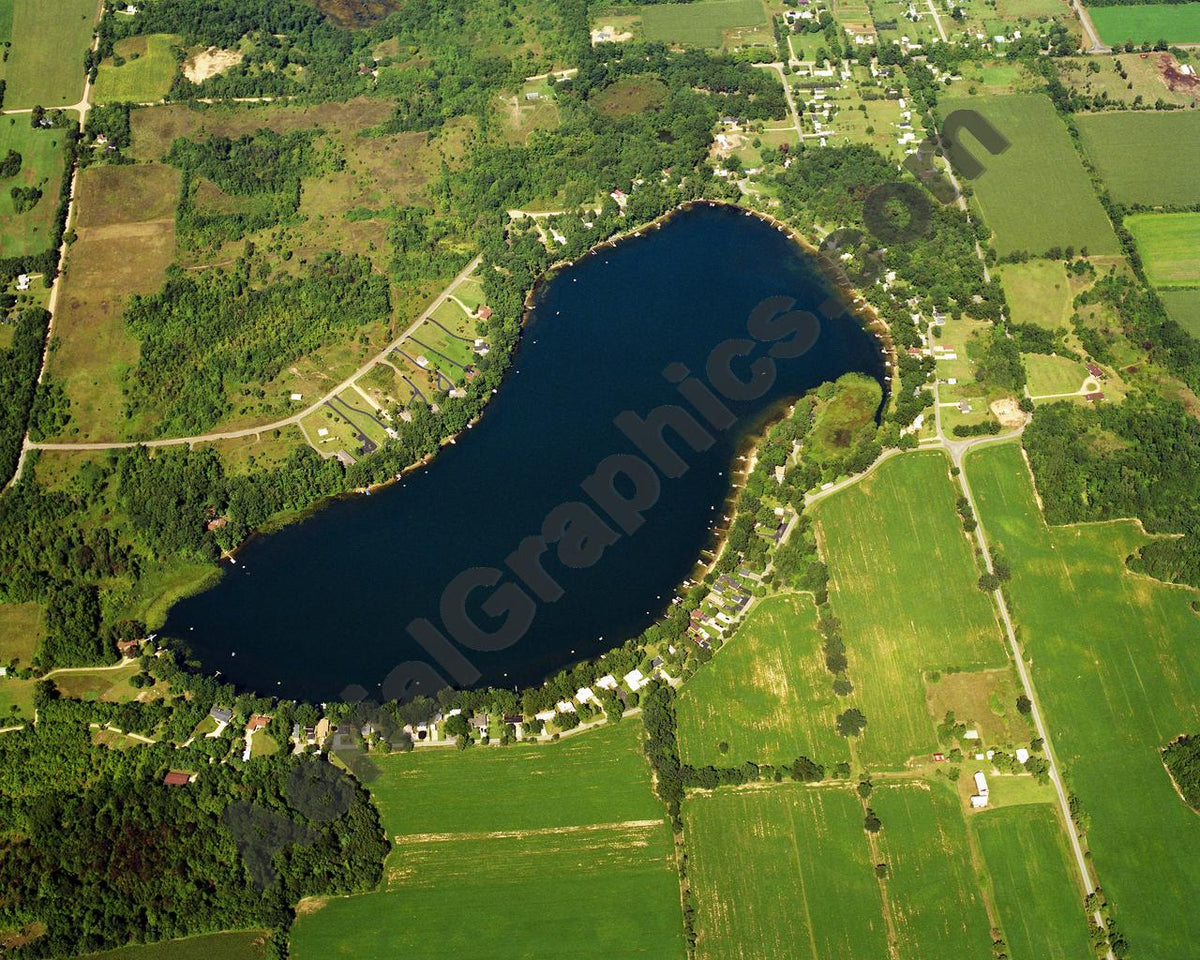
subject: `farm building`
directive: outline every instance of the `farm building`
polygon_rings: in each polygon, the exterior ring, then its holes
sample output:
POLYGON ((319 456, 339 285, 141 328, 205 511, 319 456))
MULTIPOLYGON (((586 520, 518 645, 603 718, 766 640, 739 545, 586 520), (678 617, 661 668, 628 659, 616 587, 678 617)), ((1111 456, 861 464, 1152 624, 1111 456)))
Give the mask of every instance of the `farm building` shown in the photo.
POLYGON ((180 786, 185 785, 190 782, 190 775, 186 772, 170 770, 166 774, 163 780, 163 784, 167 786, 180 786))

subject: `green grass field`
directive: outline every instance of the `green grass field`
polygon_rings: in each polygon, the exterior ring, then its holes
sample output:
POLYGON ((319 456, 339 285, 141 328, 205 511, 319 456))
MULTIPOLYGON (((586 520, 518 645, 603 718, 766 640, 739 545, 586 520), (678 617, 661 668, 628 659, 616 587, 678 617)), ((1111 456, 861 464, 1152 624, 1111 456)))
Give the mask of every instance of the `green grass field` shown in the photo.
POLYGON ((1022 263, 1006 264, 996 269, 1002 282, 1012 321, 1019 324, 1034 324, 1051 329, 1069 326, 1068 321, 1072 311, 1072 295, 1064 264, 1061 260, 1045 260, 1037 259, 1022 263))
POLYGON ((848 758, 847 745, 833 727, 838 708, 824 664, 814 602, 806 595, 775 596, 760 602, 730 641, 688 681, 676 707, 682 760, 697 766, 734 764, 749 760, 765 763, 785 763, 804 755, 827 766, 848 758), (722 754, 717 745, 727 743, 729 752, 722 754))
POLYGON ((0 604, 0 665, 5 665, 15 657, 22 666, 28 666, 31 662, 44 631, 41 604, 32 602, 20 604, 0 604))
POLYGON ((1048 804, 1034 804, 985 811, 970 820, 992 883, 994 901, 1013 960, 1078 960, 1089 955, 1088 927, 1082 903, 1083 897, 1055 808, 1048 804))
POLYGON ((1139 953, 1149 957, 1193 957, 1200 938, 1200 915, 1192 907, 1200 898, 1200 820, 1178 797, 1160 760, 1160 749, 1181 732, 1200 730, 1200 620, 1190 607, 1196 592, 1128 573, 1123 559, 1147 539, 1135 523, 1124 521, 1048 529, 1035 503, 1031 481, 1017 445, 1005 444, 970 453, 965 462, 981 521, 993 547, 1002 551, 1014 573, 1008 588, 1012 614, 1032 668, 1032 678, 1067 781, 1089 821, 1087 840, 1100 883, 1117 908, 1123 932, 1139 953))
POLYGON ((1159 292, 1159 295, 1170 317, 1180 324, 1184 329, 1194 337, 1200 339, 1200 289, 1170 289, 1159 292))
POLYGON ((880 958, 888 955, 880 886, 874 874, 860 803, 850 788, 815 788, 789 783, 763 789, 690 796, 684 807, 690 881, 696 903, 697 960, 740 960, 744 958, 880 958))
POLYGON ((0 156, 6 156, 9 150, 15 150, 22 158, 21 168, 15 176, 0 181, 0 257, 20 256, 39 253, 51 248, 54 225, 60 194, 67 130, 32 129, 27 115, 0 117, 0 156), (32 208, 23 213, 16 213, 10 190, 15 187, 36 187, 42 191, 42 196, 32 208))
POLYGON ((1148 280, 1156 287, 1195 286, 1200 283, 1200 213, 1166 213, 1162 214, 1136 214, 1125 218, 1125 225, 1134 237, 1148 280))
POLYGON ((85 78, 83 64, 99 9, 97 0, 57 0, 51 16, 42 0, 12 0, 12 44, 7 61, 0 68, 0 74, 6 82, 4 108, 27 108, 39 104, 47 108, 74 104, 81 99, 85 78))
POLYGON ((830 569, 830 605, 842 624, 849 656, 849 675, 856 689, 852 697, 869 719, 859 753, 869 764, 901 764, 914 755, 936 751, 935 727, 926 708, 925 672, 1006 666, 1007 660, 992 603, 976 586, 979 573, 955 508, 956 493, 949 476, 949 462, 941 452, 914 452, 886 461, 868 478, 820 503, 815 514, 824 559, 830 569))
POLYGON ((428 752, 379 758, 382 777, 370 786, 394 848, 386 863, 384 889, 371 894, 303 904, 290 941, 293 960, 319 960, 341 956, 380 960, 457 957, 490 960, 558 955, 576 958, 631 956, 682 958, 684 951, 673 843, 663 810, 651 790, 649 768, 641 752, 641 724, 628 721, 555 744, 428 752))
POLYGON ((764 23, 766 18, 761 0, 699 0, 686 4, 652 4, 640 8, 645 39, 664 43, 710 47, 721 47, 725 30, 764 23))
POLYGON ((1073 393, 1079 390, 1088 377, 1088 372, 1082 363, 1069 357, 1041 354, 1021 354, 1026 369, 1028 380, 1027 387, 1030 395, 1034 397, 1073 393))
POLYGON ((226 932, 121 948, 97 954, 88 954, 85 960, 259 960, 266 957, 265 942, 267 934, 264 930, 263 931, 226 932))
POLYGON ((1119 254, 1118 241, 1070 140, 1067 129, 1044 94, 947 99, 939 105, 946 115, 957 109, 977 110, 1011 141, 1008 150, 993 157, 968 136, 964 142, 986 169, 971 185, 986 224, 995 232, 995 247, 1001 256, 1020 250, 1040 256, 1052 247, 1086 249, 1089 254, 1119 254))
POLYGON ((989 922, 972 863, 966 828, 958 796, 941 783, 877 786, 869 802, 883 824, 878 845, 890 872, 886 887, 892 925, 900 942, 909 946, 900 955, 930 960, 989 960, 993 956, 989 922))
POLYGON ((168 92, 179 67, 171 48, 181 42, 178 36, 167 34, 153 34, 128 38, 119 42, 114 52, 125 60, 123 65, 115 67, 113 58, 106 59, 101 65, 95 86, 93 100, 98 103, 121 101, 130 102, 147 102, 160 100, 168 92))
POLYGON ((1173 44, 1200 42, 1200 3, 1180 3, 1176 4, 1143 4, 1087 8, 1102 41, 1110 46, 1131 40, 1138 44, 1163 40, 1173 44))
MULTIPOLYGON (((1200 183, 1189 160, 1200 152, 1200 114, 1187 110, 1163 111, 1080 113, 1075 118, 1085 149, 1114 199, 1120 203, 1146 205, 1192 205, 1200 203, 1200 183)), ((1200 3, 1192 14, 1200 21, 1200 3)), ((1104 9, 1146 9, 1113 7, 1104 9)))

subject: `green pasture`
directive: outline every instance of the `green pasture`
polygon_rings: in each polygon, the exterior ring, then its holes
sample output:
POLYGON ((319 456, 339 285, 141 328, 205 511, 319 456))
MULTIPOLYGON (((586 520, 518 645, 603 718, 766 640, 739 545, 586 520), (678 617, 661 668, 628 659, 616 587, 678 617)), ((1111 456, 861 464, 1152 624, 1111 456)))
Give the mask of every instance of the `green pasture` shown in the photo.
POLYGON ((81 99, 85 82, 84 61, 99 10, 97 0, 56 0, 51 11, 42 0, 11 0, 11 45, 7 59, 0 67, 0 75, 6 82, 4 105, 7 109, 32 107, 39 104, 48 108, 74 104, 81 99))
POLYGON ((989 922, 971 858, 969 840, 958 796, 941 783, 877 785, 868 802, 882 823, 879 842, 880 852, 889 872, 885 887, 892 926, 899 941, 905 946, 900 955, 930 960, 990 960, 993 956, 989 922))
POLYGON ((222 932, 193 937, 125 947, 97 954, 90 954, 78 960, 265 960, 267 931, 222 932))
POLYGON ((1088 927, 1083 904, 1083 894, 1055 808, 1047 803, 987 810, 972 818, 971 825, 985 861, 992 886, 993 896, 1012 960, 1078 960, 1089 955, 1088 927))
POLYGON ((1200 339, 1200 289, 1170 289, 1159 292, 1159 296, 1163 303, 1169 316, 1182 326, 1192 336, 1200 339))
POLYGON ((660 804, 652 792, 648 765, 641 751, 641 724, 628 721, 553 744, 422 751, 377 758, 381 774, 370 786, 394 849, 386 862, 383 889, 371 894, 301 904, 290 942, 293 960, 320 960, 342 956, 380 960, 454 957, 483 960, 550 956, 683 958, 684 949, 673 841, 660 804))
POLYGON ((30 666, 44 632, 42 604, 30 602, 19 604, 5 603, 0 605, 0 666, 6 665, 15 658, 21 666, 30 666))
POLYGON ((1125 225, 1134 238, 1148 279, 1154 287, 1191 287, 1200 284, 1200 213, 1164 213, 1160 214, 1136 214, 1125 218, 1125 225))
POLYGON ((1020 263, 1006 264, 996 269, 1004 289, 1011 320, 1019 324, 1034 324, 1051 329, 1069 326, 1073 298, 1064 263, 1060 260, 1035 259, 1020 263))
POLYGON ((863 825, 863 809, 850 787, 814 787, 787 782, 770 788, 691 795, 684 805, 685 835, 689 857, 689 876, 696 910, 697 960, 733 960, 786 957, 796 960, 886 957, 888 953, 882 898, 863 825))
POLYGON ((122 65, 116 67, 114 57, 102 61, 93 93, 95 102, 148 102, 160 100, 168 93, 178 70, 178 63, 172 49, 182 41, 179 36, 168 34, 151 34, 128 38, 116 43, 114 53, 125 61, 122 65))
POLYGON ((834 724, 839 707, 831 688, 832 677, 825 669, 814 603, 808 595, 784 595, 760 601, 733 637, 687 683, 676 707, 682 760, 697 766, 734 764, 749 760, 764 763, 789 763, 798 756, 806 756, 827 766, 848 758, 846 742, 837 735, 834 724), (719 749, 720 743, 728 744, 727 753, 719 749))
POLYGON ((725 30, 762 24, 767 20, 761 0, 698 0, 688 4, 651 4, 640 8, 644 35, 647 40, 665 43, 716 48, 722 45, 725 30))
POLYGON ((1029 472, 1015 443, 973 451, 964 461, 982 524, 994 549, 1001 551, 1011 566, 1010 608, 1066 781, 1086 819, 1088 845, 1099 882, 1116 906, 1124 934, 1141 955, 1159 957, 1191 957, 1200 938, 1200 915, 1192 908, 1200 897, 1200 819, 1179 798, 1160 759, 1160 749, 1182 732, 1200 730, 1200 620, 1192 608, 1197 592, 1129 573, 1124 559, 1148 539, 1136 523, 1126 521, 1047 528, 1035 501, 1029 472))
POLYGON ((1085 366, 1073 358, 1044 354, 1021 354, 1026 369, 1028 393, 1033 397, 1057 395, 1077 392, 1083 386, 1089 375, 1085 366))
MULTIPOLYGON (((1194 205, 1200 203, 1200 180, 1195 173, 1195 158, 1200 152, 1200 114, 1189 110, 1112 112, 1078 114, 1075 119, 1086 151, 1115 201, 1146 206, 1167 205, 1194 205)), ((1122 64, 1143 63, 1132 54, 1123 56, 1122 64)), ((1200 4, 1194 4, 1193 17, 1200 23, 1200 4)))
POLYGON ((36 254, 49 249, 53 242, 54 225, 58 207, 68 131, 61 129, 33 129, 27 115, 0 116, 0 158, 15 150, 22 158, 21 168, 13 177, 0 179, 0 258, 36 254), (32 208, 21 214, 16 213, 11 191, 15 187, 34 187, 42 191, 42 196, 32 208))
POLYGON ((979 177, 969 182, 987 225, 995 232, 995 245, 1000 256, 1022 250, 1039 256, 1054 247, 1073 247, 1076 253, 1085 247, 1089 254, 1119 254, 1117 239, 1064 126, 1046 95, 1032 94, 944 100, 939 106, 948 115, 958 108, 978 111, 1011 142, 1009 148, 993 157, 968 134, 963 142, 985 169, 979 177))
POLYGON ((1200 3, 1156 4, 1151 3, 1098 7, 1089 6, 1088 11, 1101 40, 1110 46, 1132 41, 1136 44, 1153 43, 1164 40, 1171 44, 1200 43, 1200 3))
POLYGON ((830 604, 841 621, 849 658, 849 676, 856 689, 851 698, 869 719, 858 754, 867 764, 902 764, 912 756, 936 751, 935 727, 926 708, 925 673, 1006 666, 1007 660, 1000 629, 989 598, 977 586, 979 571, 955 508, 957 490, 949 475, 949 462, 942 452, 911 452, 884 462, 867 478, 819 503, 815 513, 822 553, 830 574, 830 604))

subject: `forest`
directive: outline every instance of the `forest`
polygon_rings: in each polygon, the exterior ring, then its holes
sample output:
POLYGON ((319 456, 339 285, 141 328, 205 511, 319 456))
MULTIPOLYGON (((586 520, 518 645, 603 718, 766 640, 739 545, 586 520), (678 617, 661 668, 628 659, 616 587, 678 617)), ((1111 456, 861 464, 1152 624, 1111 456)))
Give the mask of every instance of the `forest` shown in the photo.
POLYGON ((0 347, 0 474, 6 483, 15 470, 34 400, 44 341, 49 321, 49 313, 39 308, 26 308, 16 316, 11 344, 6 348, 0 347))

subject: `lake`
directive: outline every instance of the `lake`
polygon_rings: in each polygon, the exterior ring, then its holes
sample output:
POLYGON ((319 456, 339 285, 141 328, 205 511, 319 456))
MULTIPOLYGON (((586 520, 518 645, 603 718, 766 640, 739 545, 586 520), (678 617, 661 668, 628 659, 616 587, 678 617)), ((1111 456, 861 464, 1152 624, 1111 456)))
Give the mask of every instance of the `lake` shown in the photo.
MULTIPOLYGON (((214 588, 176 604, 163 632, 186 640, 206 669, 255 692, 319 701, 341 698, 355 684, 375 697, 434 691, 439 684, 527 686, 580 659, 597 655, 643 630, 659 615, 680 582, 691 575, 719 520, 738 446, 786 401, 851 370, 883 378, 882 343, 851 316, 821 316, 817 340, 801 356, 762 360, 775 341, 755 344, 755 354, 728 362, 736 376, 749 380, 751 361, 774 364, 775 382, 753 399, 723 400, 737 421, 725 430, 706 422, 662 371, 680 362, 705 384, 708 357, 729 338, 745 339, 750 313, 767 297, 794 298, 796 308, 815 312, 832 290, 813 259, 773 226, 731 208, 700 206, 613 247, 601 247, 540 287, 510 373, 480 421, 426 466, 374 495, 339 498, 281 531, 251 539, 214 588), (644 419, 665 403, 687 409, 715 441, 706 450, 665 431, 683 466, 679 476, 660 476, 658 493, 631 534, 602 510, 580 485, 613 455, 647 459, 613 420, 627 410, 644 419), (550 548, 540 560, 545 580, 521 566, 522 580, 505 563, 524 540, 542 532, 545 519, 576 533, 590 527, 559 523, 565 503, 577 503, 571 518, 603 517, 606 524, 578 543, 580 557, 550 548), (490 585, 486 572, 459 608, 484 632, 504 624, 516 639, 502 647, 448 630, 441 599, 448 585, 473 568, 498 571, 490 585), (407 629, 417 617, 429 622, 415 634, 407 629)), ((642 493, 636 476, 609 484, 615 496, 632 499, 642 493)))

